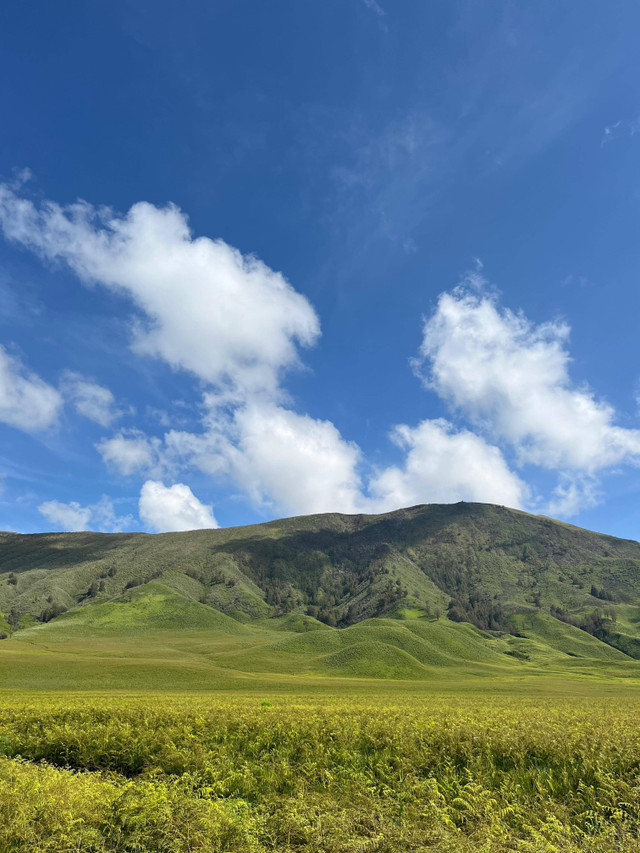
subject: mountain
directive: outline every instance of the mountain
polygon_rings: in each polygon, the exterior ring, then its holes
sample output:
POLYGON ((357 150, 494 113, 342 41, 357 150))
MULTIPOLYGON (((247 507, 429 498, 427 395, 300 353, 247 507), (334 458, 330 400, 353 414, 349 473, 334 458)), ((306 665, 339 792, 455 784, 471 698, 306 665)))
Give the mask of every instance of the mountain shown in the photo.
POLYGON ((287 519, 246 527, 154 535, 137 533, 0 534, 0 634, 8 635, 0 650, 43 644, 77 643, 80 638, 112 643, 142 636, 141 645, 188 637, 216 635, 215 663, 237 671, 346 673, 356 676, 422 678, 430 667, 516 665, 554 661, 574 665, 580 661, 630 662, 640 658, 640 544, 580 529, 551 519, 493 505, 462 503, 451 505, 422 505, 381 515, 326 514, 287 519))

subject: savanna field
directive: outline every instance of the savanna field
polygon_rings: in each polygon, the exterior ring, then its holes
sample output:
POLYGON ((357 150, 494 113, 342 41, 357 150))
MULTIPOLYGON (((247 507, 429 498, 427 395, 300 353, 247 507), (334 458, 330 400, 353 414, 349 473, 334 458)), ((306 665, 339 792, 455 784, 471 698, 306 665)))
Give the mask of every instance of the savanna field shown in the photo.
POLYGON ((418 507, 379 517, 316 516, 245 528, 160 535, 3 534, 3 571, 0 575, 0 713, 0 853, 188 853, 402 853, 408 851, 623 853, 640 850, 640 546, 495 506, 418 507))
POLYGON ((340 689, 238 696, 227 694, 162 694, 132 695, 4 693, 0 721, 0 851, 243 851, 326 851, 332 853, 366 851, 638 851, 640 812, 640 735, 637 688, 620 684, 579 686, 503 685, 498 693, 469 686, 464 690, 389 685, 378 692, 346 683, 340 689))

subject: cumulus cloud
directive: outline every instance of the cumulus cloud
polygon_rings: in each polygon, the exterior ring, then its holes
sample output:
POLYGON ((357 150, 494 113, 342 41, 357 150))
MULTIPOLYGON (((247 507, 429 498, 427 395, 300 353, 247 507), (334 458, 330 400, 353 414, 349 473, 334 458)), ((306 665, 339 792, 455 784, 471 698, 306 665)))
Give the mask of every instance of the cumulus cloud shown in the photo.
POLYGON ((535 326, 522 315, 500 308, 493 296, 460 287, 452 292, 441 295, 435 311, 425 324, 420 363, 427 385, 476 424, 514 447, 521 463, 530 463, 550 469, 592 474, 622 462, 640 461, 640 430, 620 427, 615 422, 615 412, 609 404, 597 398, 588 387, 574 385, 569 376, 570 357, 566 347, 569 329, 565 323, 553 322, 535 326))
MULTIPOLYGON (((465 419, 466 429, 440 419, 393 427, 391 438, 404 454, 400 463, 373 471, 357 445, 343 437, 333 423, 288 409, 281 385, 284 372, 299 364, 299 348, 314 344, 321 332, 314 308, 277 272, 219 240, 192 237, 185 215, 175 207, 136 203, 125 216, 81 202, 64 208, 50 201, 35 206, 16 185, 0 185, 0 226, 8 238, 32 250, 48 261, 64 263, 88 284, 97 283, 129 298, 135 306, 132 330, 134 350, 192 374, 202 384, 204 417, 200 434, 169 428, 165 413, 151 413, 166 431, 162 437, 148 436, 138 430, 123 430, 95 445, 107 465, 119 474, 146 478, 140 497, 140 514, 153 530, 216 526, 213 512, 180 483, 166 488, 161 481, 192 467, 231 481, 260 506, 282 513, 382 511, 411 503, 464 500, 490 501, 520 507, 532 504, 528 486, 509 468, 507 457, 558 472, 558 483, 549 505, 566 515, 598 499, 598 473, 624 463, 640 461, 640 431, 618 426, 613 408, 570 379, 567 324, 553 322, 535 326, 522 315, 502 308, 486 289, 480 265, 463 286, 441 296, 433 315, 425 322, 423 343, 415 365, 427 385, 465 419)), ((0 350, 0 420, 35 430, 55 421, 62 396, 0 350)), ((79 413, 106 427, 120 415, 110 390, 78 374, 67 373, 60 388, 79 413)), ((429 133, 423 123, 413 121, 394 128, 386 141, 362 157, 365 168, 369 158, 385 157, 391 171, 402 167, 405 157, 420 156, 429 133)), ((77 526, 95 523, 95 508, 48 501, 48 512, 62 513, 77 526)), ((366 169, 358 168, 346 183, 367 186, 366 169)))
POLYGON ((172 431, 166 434, 159 456, 168 470, 193 466, 208 474, 228 477, 246 493, 256 505, 273 509, 282 514, 333 512, 353 513, 386 511, 410 504, 464 500, 494 502, 519 507, 527 501, 527 487, 510 469, 499 450, 468 430, 456 430, 445 420, 425 421, 415 428, 402 425, 394 428, 390 437, 405 453, 402 465, 380 469, 367 478, 367 464, 358 445, 344 439, 333 423, 298 414, 277 405, 253 405, 236 411, 232 420, 221 429, 218 422, 200 434, 172 431))
POLYGON ((0 224, 7 238, 33 250, 45 259, 66 263, 84 282, 101 284, 132 299, 139 310, 133 325, 133 348, 139 353, 163 359, 174 368, 186 370, 208 383, 226 387, 241 396, 258 392, 277 396, 282 371, 298 364, 297 345, 310 346, 319 336, 319 321, 309 301, 290 286, 286 279, 253 256, 245 256, 221 240, 193 238, 185 215, 173 205, 161 209, 143 201, 134 205, 124 217, 81 201, 66 207, 47 201, 38 206, 18 194, 13 186, 0 184, 0 224))
POLYGON ((100 385, 76 372, 68 371, 62 376, 61 389, 64 395, 72 404, 78 413, 104 427, 108 427, 121 416, 122 412, 117 410, 112 392, 107 388, 100 385))
POLYGON ((356 444, 344 440, 335 426, 330 421, 318 420, 265 401, 254 401, 248 405, 236 408, 228 417, 221 418, 217 412, 206 420, 206 428, 200 433, 172 430, 166 433, 162 442, 157 439, 146 439, 146 446, 154 450, 153 463, 157 469, 170 472, 192 467, 218 478, 228 478, 247 494, 255 505, 272 508, 280 513, 311 513, 328 511, 359 512, 366 504, 358 469, 362 454, 356 444))
POLYGON ((238 435, 238 441, 229 454, 234 477, 257 503, 271 503, 284 513, 314 513, 335 511, 349 513, 361 511, 364 504, 358 467, 362 454, 356 444, 344 440, 335 426, 329 421, 316 419, 273 405, 252 405, 237 412, 234 425, 238 435))
POLYGON ((65 503, 55 500, 43 502, 38 508, 39 512, 52 524, 62 531, 74 531, 95 530, 103 532, 118 532, 131 526, 133 522, 132 516, 117 516, 112 501, 105 495, 96 504, 84 506, 75 501, 65 503))
POLYGON ((528 488, 509 468, 498 448, 487 443, 479 436, 467 430, 456 431, 452 425, 443 419, 424 421, 414 428, 404 425, 396 426, 391 435, 396 444, 404 450, 406 455, 402 465, 389 467, 378 473, 371 483, 371 492, 379 509, 384 510, 426 502, 445 503, 463 500, 496 503, 518 508, 524 505, 528 496, 528 488))
POLYGON ((346 441, 332 423, 297 414, 276 406, 245 409, 236 416, 238 440, 231 453, 234 477, 257 503, 271 502, 282 512, 297 513, 342 512, 349 513, 386 511, 413 504, 465 500, 495 502, 517 507, 524 505, 527 489, 509 469, 499 450, 467 430, 458 432, 444 420, 425 421, 415 428, 401 425, 394 428, 390 437, 406 453, 402 466, 383 469, 370 478, 365 489, 361 472, 366 465, 361 450, 355 443, 346 441))
POLYGON ((153 530, 160 532, 186 531, 196 529, 218 528, 218 524, 213 514, 212 507, 201 503, 194 495, 188 486, 178 483, 168 487, 159 481, 147 480, 142 487, 139 500, 139 514, 142 521, 153 530))
POLYGON ((63 402, 60 393, 35 374, 27 370, 19 360, 8 354, 4 348, 0 345, 0 421, 16 428, 30 432, 42 431, 56 423, 63 402))
MULTIPOLYGON (((419 463, 421 455, 429 454, 426 426, 397 428, 396 438, 408 452, 401 485, 397 470, 376 476, 374 499, 369 497, 363 481, 364 460, 357 445, 344 439, 332 422, 297 413, 282 406, 280 383, 283 371, 298 364, 298 347, 312 345, 319 335, 319 323, 313 308, 284 278, 255 258, 244 256, 220 240, 192 237, 185 216, 172 205, 162 209, 146 203, 135 204, 124 217, 82 202, 64 208, 50 201, 37 206, 12 186, 0 186, 0 225, 8 238, 27 247, 47 260, 64 262, 87 283, 97 282, 131 298, 139 310, 134 326, 134 349, 195 374, 205 385, 204 400, 208 410, 202 435, 171 430, 160 440, 136 431, 122 431, 96 445, 106 464, 123 475, 142 473, 153 478, 191 466, 232 479, 257 503, 287 514, 330 511, 359 512, 411 495, 411 501, 432 500, 441 494, 481 495, 472 464, 468 468, 472 482, 465 484, 463 470, 428 462, 419 463)), ((511 503, 520 495, 515 479, 504 475, 504 460, 469 434, 457 436, 442 427, 431 430, 441 445, 453 442, 465 447, 468 460, 475 448, 481 457, 480 468, 492 456, 500 466, 498 481, 508 485, 504 493, 497 487, 484 493, 511 503)), ((141 510, 153 529, 168 529, 162 515, 156 524, 153 506, 201 506, 180 484, 168 490, 154 478, 142 487, 141 510)), ((111 393, 76 376, 71 394, 74 404, 106 426, 114 412, 111 393)), ((386 153, 393 165, 399 144, 404 152, 415 148, 415 127, 407 126, 386 153)), ((202 508, 179 525, 210 526, 214 521, 209 509, 202 508)))
POLYGON ((91 516, 91 511, 89 507, 82 507, 79 503, 74 501, 65 504, 56 500, 52 500, 42 503, 38 508, 39 512, 51 523, 58 526, 61 530, 68 531, 82 531, 87 530, 91 516))
POLYGON ((138 430, 123 431, 108 439, 101 440, 96 446, 105 463, 124 476, 128 476, 141 471, 151 471, 158 464, 161 441, 156 438, 150 438, 138 430))

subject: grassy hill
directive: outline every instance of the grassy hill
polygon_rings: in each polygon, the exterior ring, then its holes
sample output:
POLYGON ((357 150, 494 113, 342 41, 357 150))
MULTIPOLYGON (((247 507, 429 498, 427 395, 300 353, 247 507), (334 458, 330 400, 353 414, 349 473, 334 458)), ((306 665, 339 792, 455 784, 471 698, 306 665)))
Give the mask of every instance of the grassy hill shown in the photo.
POLYGON ((0 637, 0 675, 21 685, 20 666, 53 685, 85 678, 93 660, 100 659, 106 686, 168 680, 175 684, 211 684, 246 678, 251 674, 420 680, 448 673, 509 676, 540 669, 577 672, 587 666, 613 674, 635 674, 640 658, 640 543, 595 533, 549 519, 488 504, 423 505, 378 516, 328 514, 287 519, 248 527, 169 534, 0 534, 0 637))

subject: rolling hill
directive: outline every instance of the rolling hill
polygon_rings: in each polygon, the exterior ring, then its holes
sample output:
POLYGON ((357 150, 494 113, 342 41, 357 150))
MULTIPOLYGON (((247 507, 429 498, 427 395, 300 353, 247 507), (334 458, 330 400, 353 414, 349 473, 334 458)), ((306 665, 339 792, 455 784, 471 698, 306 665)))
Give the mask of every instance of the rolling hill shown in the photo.
POLYGON ((492 505, 460 503, 419 506, 377 516, 328 514, 287 519, 247 527, 168 534, 0 534, 0 637, 0 674, 7 684, 23 684, 24 670, 51 686, 72 684, 89 676, 106 679, 106 686, 163 681, 207 685, 255 675, 427 679, 446 673, 513 674, 540 669, 640 675, 640 543, 591 532, 547 518, 492 505))

